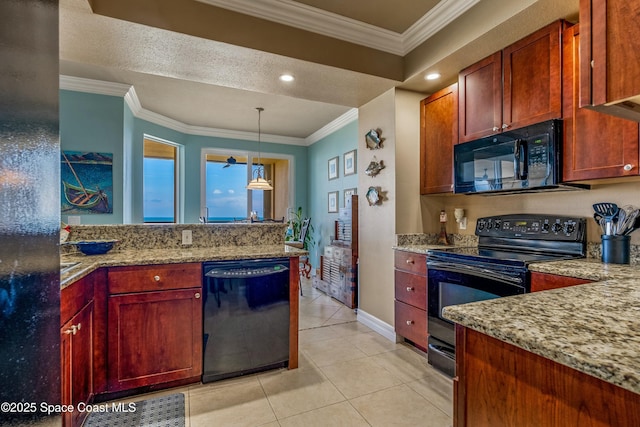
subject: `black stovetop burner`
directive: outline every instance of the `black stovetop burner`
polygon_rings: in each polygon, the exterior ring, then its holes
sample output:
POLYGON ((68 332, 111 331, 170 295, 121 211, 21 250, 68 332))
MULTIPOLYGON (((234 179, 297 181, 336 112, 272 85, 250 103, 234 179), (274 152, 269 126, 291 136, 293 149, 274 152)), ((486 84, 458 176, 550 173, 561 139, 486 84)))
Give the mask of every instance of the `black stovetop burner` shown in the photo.
POLYGON ((479 237, 479 247, 460 247, 437 249, 428 251, 428 256, 433 260, 446 260, 450 262, 473 263, 504 264, 518 266, 525 266, 532 262, 536 262, 585 257, 586 251, 586 222, 585 218, 532 214, 513 214, 479 218, 476 224, 475 234, 479 237))

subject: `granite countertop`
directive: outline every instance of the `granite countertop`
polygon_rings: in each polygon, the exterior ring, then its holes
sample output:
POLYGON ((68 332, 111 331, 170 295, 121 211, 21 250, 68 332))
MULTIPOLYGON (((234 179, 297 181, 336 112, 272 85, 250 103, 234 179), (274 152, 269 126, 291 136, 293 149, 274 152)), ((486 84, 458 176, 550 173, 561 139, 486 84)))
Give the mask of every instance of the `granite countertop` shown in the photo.
POLYGON ((392 249, 397 250, 411 252, 421 254, 426 254, 428 250, 447 249, 458 247, 458 245, 448 245, 426 244, 413 244, 411 245, 393 246, 392 249))
POLYGON ((85 276, 98 268, 103 267, 161 264, 199 262, 225 260, 288 257, 302 256, 309 253, 305 250, 299 249, 286 245, 258 245, 254 246, 222 246, 206 248, 170 249, 114 250, 103 255, 97 255, 87 256, 80 253, 65 254, 61 255, 61 262, 77 262, 80 263, 61 275, 61 287, 64 287, 85 276))
POLYGON ((575 260, 530 264, 529 270, 595 280, 599 282, 558 289, 446 307, 443 311, 444 317, 462 325, 621 387, 640 394, 640 273, 640 266, 606 264, 594 259, 575 260))

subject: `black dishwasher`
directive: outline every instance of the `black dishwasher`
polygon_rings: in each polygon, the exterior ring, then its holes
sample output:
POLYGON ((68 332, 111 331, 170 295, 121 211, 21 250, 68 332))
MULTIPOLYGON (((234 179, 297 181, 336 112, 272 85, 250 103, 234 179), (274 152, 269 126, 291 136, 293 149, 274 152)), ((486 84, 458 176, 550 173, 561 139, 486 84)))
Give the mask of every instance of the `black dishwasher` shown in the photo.
POLYGON ((289 357, 289 258, 284 258, 271 259, 241 260, 208 262, 203 264, 203 329, 204 333, 202 382, 209 382, 275 368, 287 366, 289 357))

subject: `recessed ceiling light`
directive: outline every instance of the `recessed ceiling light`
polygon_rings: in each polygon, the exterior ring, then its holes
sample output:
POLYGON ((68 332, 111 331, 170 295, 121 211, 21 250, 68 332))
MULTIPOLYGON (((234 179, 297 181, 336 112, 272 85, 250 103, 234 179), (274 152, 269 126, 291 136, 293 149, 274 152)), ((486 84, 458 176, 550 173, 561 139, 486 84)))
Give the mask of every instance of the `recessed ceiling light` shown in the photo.
POLYGON ((427 80, 434 80, 439 78, 442 76, 438 73, 430 73, 425 76, 426 81, 427 80))
POLYGON ((292 75, 288 74, 284 74, 280 76, 279 79, 284 82, 290 82, 294 80, 294 78, 292 75))

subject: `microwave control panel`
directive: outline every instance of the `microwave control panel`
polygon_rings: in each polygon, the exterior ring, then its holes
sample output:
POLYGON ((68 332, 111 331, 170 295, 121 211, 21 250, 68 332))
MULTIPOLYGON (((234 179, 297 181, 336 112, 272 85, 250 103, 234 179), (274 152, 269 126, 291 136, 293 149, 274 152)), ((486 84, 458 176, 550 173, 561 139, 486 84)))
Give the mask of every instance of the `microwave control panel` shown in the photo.
POLYGON ((518 215, 508 215, 479 218, 476 224, 476 230, 475 234, 478 236, 485 236, 507 238, 523 238, 532 239, 555 240, 581 241, 586 230, 586 222, 585 218, 557 216, 517 214, 518 215))
POLYGON ((547 179, 550 173, 550 162, 549 135, 545 134, 535 137, 529 138, 527 142, 528 162, 528 179, 535 185, 547 185, 547 179))

